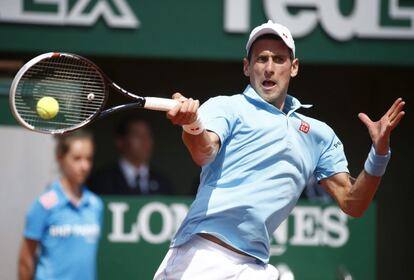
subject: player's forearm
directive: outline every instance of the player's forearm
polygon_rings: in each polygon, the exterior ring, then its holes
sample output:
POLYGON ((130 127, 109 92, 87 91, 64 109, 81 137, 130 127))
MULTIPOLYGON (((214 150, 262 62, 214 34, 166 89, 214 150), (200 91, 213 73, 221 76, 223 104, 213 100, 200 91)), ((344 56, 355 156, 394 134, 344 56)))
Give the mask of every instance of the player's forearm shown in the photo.
POLYGON ((209 134, 209 132, 205 131, 198 135, 192 135, 187 133, 183 131, 182 137, 184 142, 192 157, 192 158, 197 165, 202 166, 208 163, 213 160, 218 150, 218 144, 213 141, 212 140, 209 134))
POLYGON ((372 146, 364 166, 364 170, 359 175, 348 190, 346 197, 345 205, 353 214, 353 216, 361 216, 368 207, 374 196, 377 190, 381 180, 381 178, 384 174, 391 154, 390 153, 388 144, 382 148, 384 149, 376 149, 372 146))
POLYGON ((365 211, 368 207, 374 196, 377 190, 381 180, 381 177, 377 176, 372 176, 368 174, 364 169, 356 179, 351 185, 348 189, 345 196, 342 207, 344 211, 349 215, 356 217, 361 217, 365 211))

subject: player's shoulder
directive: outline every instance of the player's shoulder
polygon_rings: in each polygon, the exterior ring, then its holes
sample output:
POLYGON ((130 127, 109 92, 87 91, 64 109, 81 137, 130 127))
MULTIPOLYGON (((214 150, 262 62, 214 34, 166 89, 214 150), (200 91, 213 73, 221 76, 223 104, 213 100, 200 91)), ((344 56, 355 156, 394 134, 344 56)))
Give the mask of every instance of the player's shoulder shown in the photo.
POLYGON ((233 95, 220 95, 213 97, 209 98, 207 101, 202 104, 201 109, 202 114, 215 112, 213 113, 216 114, 232 115, 239 111, 243 103, 243 99, 241 94, 237 94, 233 95))
POLYGON ((326 123, 320 120, 304 115, 300 113, 296 113, 299 118, 303 121, 307 123, 309 126, 310 131, 312 131, 312 134, 321 138, 331 138, 335 133, 333 129, 326 123))
POLYGON ((235 94, 233 95, 220 95, 209 98, 203 105, 206 104, 213 104, 221 106, 227 106, 231 107, 231 105, 235 105, 233 102, 241 101, 242 99, 242 94, 235 94))
POLYGON ((305 115, 301 113, 295 112, 298 117, 302 120, 306 122, 315 126, 316 128, 321 129, 331 129, 325 122, 309 116, 305 115))

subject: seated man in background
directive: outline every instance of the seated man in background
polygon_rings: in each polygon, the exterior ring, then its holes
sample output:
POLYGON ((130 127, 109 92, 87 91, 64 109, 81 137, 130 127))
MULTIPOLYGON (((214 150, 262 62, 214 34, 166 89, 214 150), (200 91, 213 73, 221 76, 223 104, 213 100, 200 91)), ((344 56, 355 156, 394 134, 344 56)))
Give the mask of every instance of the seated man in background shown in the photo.
POLYGON ((88 183, 93 191, 102 195, 154 195, 152 194, 167 195, 172 194, 172 186, 169 180, 164 176, 153 169, 150 165, 150 161, 153 149, 153 138, 151 129, 148 123, 144 118, 137 116, 128 116, 119 122, 115 131, 115 144, 120 155, 120 159, 116 162, 96 172, 89 178, 88 183))

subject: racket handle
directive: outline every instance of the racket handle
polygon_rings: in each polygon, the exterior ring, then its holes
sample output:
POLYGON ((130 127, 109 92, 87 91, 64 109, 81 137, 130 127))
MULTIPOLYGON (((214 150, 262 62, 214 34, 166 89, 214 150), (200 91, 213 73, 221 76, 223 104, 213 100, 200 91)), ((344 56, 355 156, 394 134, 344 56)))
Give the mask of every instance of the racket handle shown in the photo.
POLYGON ((178 101, 171 99, 163 98, 151 97, 147 97, 146 96, 145 101, 146 99, 144 107, 146 109, 160 111, 168 111, 174 107, 178 104, 179 104, 178 101))

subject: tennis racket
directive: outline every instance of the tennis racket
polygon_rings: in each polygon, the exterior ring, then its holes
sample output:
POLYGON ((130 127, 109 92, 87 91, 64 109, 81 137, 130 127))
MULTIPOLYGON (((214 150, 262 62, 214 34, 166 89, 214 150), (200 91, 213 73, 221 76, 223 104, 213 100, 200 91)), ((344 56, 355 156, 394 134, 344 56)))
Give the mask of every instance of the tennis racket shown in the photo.
POLYGON ((78 55, 66 53, 51 53, 40 54, 25 64, 16 75, 11 85, 9 98, 10 108, 17 121, 24 127, 34 131, 51 134, 61 134, 81 128, 100 117, 104 117, 116 111, 134 108, 141 108, 160 111, 168 111, 178 104, 177 100, 163 98, 138 96, 125 90, 113 82, 92 62, 78 55), (108 98, 110 88, 114 91, 135 100, 135 102, 104 109, 108 98), (50 118, 42 117, 37 110, 39 100, 46 97, 53 100, 57 114, 50 118))

